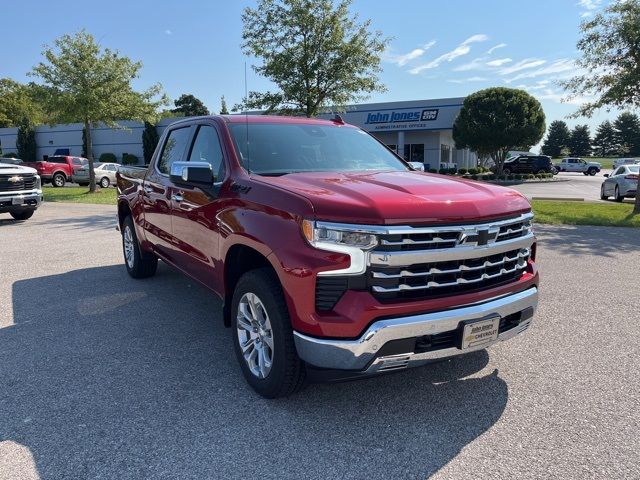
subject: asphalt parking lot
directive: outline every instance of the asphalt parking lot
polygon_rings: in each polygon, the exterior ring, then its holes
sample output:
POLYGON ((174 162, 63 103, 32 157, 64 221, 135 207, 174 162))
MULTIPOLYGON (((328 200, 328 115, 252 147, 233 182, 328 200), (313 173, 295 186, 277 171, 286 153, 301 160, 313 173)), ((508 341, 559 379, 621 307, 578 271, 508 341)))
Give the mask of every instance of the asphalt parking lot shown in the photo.
POLYGON ((566 172, 559 173, 555 178, 563 181, 557 182, 525 183, 511 186, 529 198, 540 197, 551 197, 560 199, 567 198, 579 198, 590 201, 600 201, 600 190, 602 183, 605 179, 604 174, 612 172, 609 170, 604 170, 594 176, 586 176, 582 173, 566 172))
POLYGON ((331 385, 311 385, 291 398, 272 401, 261 399, 245 384, 232 353, 230 334, 222 325, 219 300, 185 277, 162 264, 155 277, 138 282, 128 277, 122 263, 118 232, 114 231, 114 207, 46 203, 28 222, 18 223, 3 215, 0 222, 0 478, 357 478, 563 478, 640 478, 640 365, 638 286, 640 237, 635 230, 595 227, 537 227, 540 243, 538 254, 542 277, 540 307, 533 326, 521 337, 491 349, 435 365, 369 380, 331 385))

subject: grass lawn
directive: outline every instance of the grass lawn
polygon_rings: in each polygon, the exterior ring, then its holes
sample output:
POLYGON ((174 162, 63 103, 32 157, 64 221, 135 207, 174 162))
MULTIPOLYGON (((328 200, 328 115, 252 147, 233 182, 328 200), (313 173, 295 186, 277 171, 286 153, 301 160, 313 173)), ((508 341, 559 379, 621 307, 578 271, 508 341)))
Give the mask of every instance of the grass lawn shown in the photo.
POLYGON ((57 188, 50 186, 43 186, 44 202, 65 202, 76 203, 99 204, 116 204, 116 188, 111 188, 104 189, 97 187, 96 192, 92 194, 88 192, 88 187, 67 187, 57 188))
POLYGON ((632 215, 633 203, 618 203, 572 202, 537 200, 533 200, 532 204, 535 215, 535 222, 549 224, 592 225, 607 226, 630 227, 640 228, 640 214, 632 215))

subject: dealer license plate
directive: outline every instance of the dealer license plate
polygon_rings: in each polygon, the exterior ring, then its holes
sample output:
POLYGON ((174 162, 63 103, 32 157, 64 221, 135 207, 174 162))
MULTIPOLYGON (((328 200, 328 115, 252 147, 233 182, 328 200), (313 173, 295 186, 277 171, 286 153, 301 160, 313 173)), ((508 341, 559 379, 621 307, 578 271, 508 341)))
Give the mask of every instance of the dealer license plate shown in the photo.
POLYGON ((461 348, 464 349, 480 346, 491 343, 497 339, 499 330, 500 317, 494 317, 485 320, 475 321, 464 325, 461 348))
POLYGON ((13 197, 12 200, 12 204, 15 205, 23 205, 24 203, 24 198, 22 197, 13 197))

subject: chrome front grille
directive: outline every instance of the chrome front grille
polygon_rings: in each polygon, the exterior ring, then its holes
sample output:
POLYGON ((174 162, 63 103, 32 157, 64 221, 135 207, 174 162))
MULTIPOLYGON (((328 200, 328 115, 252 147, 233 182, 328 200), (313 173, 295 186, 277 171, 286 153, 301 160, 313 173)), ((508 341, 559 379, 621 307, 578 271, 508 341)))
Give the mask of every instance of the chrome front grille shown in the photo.
POLYGON ((514 218, 475 225, 432 227, 387 227, 385 231, 379 233, 379 244, 369 255, 369 265, 367 273, 367 283, 372 294, 381 300, 412 298, 416 299, 455 294, 473 290, 479 290, 516 280, 526 271, 534 239, 531 223, 533 214, 525 214, 514 218))
POLYGON ((17 175, 0 175, 0 192, 32 190, 35 188, 36 180, 36 176, 31 174, 27 175, 15 174, 17 175))

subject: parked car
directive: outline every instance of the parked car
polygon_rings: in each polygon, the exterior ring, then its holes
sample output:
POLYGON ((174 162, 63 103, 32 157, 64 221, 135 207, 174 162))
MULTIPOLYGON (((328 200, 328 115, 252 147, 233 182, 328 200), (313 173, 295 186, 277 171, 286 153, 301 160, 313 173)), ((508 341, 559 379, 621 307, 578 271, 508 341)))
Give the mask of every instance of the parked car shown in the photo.
POLYGON ((598 162, 588 162, 580 158, 571 157, 569 158, 564 158, 560 163, 556 164, 556 168, 561 172, 580 172, 585 175, 589 175, 593 176, 602 170, 602 165, 598 162))
POLYGON ((0 157, 0 163, 7 164, 17 165, 21 165, 24 163, 21 159, 12 157, 0 157))
POLYGON ((623 165, 636 165, 640 164, 640 159, 632 158, 621 158, 615 160, 613 166, 614 170, 623 165))
POLYGON ((640 176, 640 165, 621 165, 611 175, 605 174, 605 179, 601 186, 601 199, 605 200, 613 195, 615 201, 620 202, 625 198, 635 198, 638 186, 638 180, 640 176))
POLYGON ((305 379, 347 379, 394 371, 488 347, 523 332, 529 326, 537 306, 538 283, 531 206, 525 197, 512 189, 417 172, 369 134, 336 118, 332 121, 293 117, 251 116, 216 116, 184 119, 166 127, 148 168, 121 166, 117 174, 118 212, 126 270, 134 279, 153 276, 159 258, 198 281, 223 298, 223 320, 231 330, 235 353, 246 381, 260 394, 269 398, 288 395, 301 387, 305 379))
MULTIPOLYGON (((106 188, 116 183, 116 173, 120 164, 114 163, 104 163, 96 162, 94 165, 95 178, 96 184, 100 185, 102 188, 106 188)), ((90 184, 89 170, 89 166, 88 164, 74 170, 73 177, 74 182, 84 186, 90 184)))
POLYGON ((24 165, 35 168, 42 179, 43 183, 51 182, 54 187, 63 187, 68 181, 72 181, 73 172, 75 168, 79 168, 88 163, 87 159, 82 157, 68 156, 51 156, 42 161, 30 162, 25 162, 24 165))
POLYGON ((43 201, 41 185, 41 180, 35 169, 19 165, 0 162, 0 213, 9 213, 15 220, 26 220, 30 218, 43 201))
MULTIPOLYGON (((552 162, 550 157, 542 155, 533 156, 531 155, 519 155, 505 160, 503 167, 503 172, 505 175, 514 174, 520 174, 557 173, 552 162)), ((493 169, 495 172, 495 167, 493 169)))

